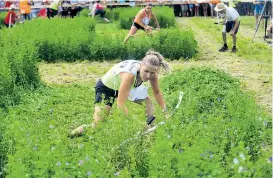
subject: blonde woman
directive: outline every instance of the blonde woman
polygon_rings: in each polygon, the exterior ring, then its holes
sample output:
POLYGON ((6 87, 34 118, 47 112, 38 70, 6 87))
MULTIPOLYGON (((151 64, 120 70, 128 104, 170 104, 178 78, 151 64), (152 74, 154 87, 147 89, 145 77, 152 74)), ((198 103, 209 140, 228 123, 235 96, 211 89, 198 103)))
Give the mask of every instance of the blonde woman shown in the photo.
POLYGON ((117 100, 117 108, 121 110, 126 114, 130 111, 125 106, 125 104, 128 99, 139 104, 145 101, 146 105, 146 117, 149 118, 153 117, 153 105, 151 100, 147 92, 147 87, 143 86, 143 82, 149 82, 151 86, 154 96, 157 102, 164 112, 166 111, 166 105, 161 91, 159 87, 159 77, 158 77, 160 69, 162 68, 168 72, 170 70, 167 62, 166 62, 161 54, 153 50, 149 50, 145 55, 142 61, 130 60, 126 60, 115 65, 98 81, 96 85, 95 100, 95 104, 100 103, 104 100, 105 106, 102 110, 97 104, 95 108, 93 119, 94 119, 91 125, 83 125, 77 128, 71 132, 70 136, 73 137, 82 134, 85 128, 90 126, 94 128, 98 123, 102 120, 101 115, 103 109, 107 114, 110 110, 116 98, 117 100))
POLYGON ((160 27, 156 17, 155 16, 152 11, 152 4, 150 3, 148 4, 147 4, 145 8, 139 11, 135 18, 132 26, 128 34, 124 40, 124 43, 126 43, 132 35, 133 35, 140 29, 141 29, 147 32, 148 34, 152 32, 152 27, 151 27, 148 25, 151 19, 153 19, 155 22, 157 26, 157 29, 160 29, 160 27))

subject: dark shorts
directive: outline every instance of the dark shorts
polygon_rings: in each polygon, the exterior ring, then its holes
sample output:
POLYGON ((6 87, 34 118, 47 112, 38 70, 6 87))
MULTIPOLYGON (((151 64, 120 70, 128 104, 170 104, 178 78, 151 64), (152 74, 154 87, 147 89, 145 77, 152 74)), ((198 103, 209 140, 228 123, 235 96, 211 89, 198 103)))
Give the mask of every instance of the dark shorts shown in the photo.
POLYGON ((137 23, 133 22, 133 26, 134 26, 139 30, 140 29, 144 30, 144 28, 137 23))
POLYGON ((99 9, 95 11, 95 15, 100 15, 102 19, 103 17, 104 19, 104 17, 106 13, 106 11, 99 9))
POLYGON ((96 83, 95 92, 95 103, 94 101, 95 105, 97 103, 101 103, 102 101, 103 100, 106 105, 111 106, 112 106, 114 102, 118 95, 118 91, 116 91, 107 87, 102 83, 101 79, 96 83))
MULTIPOLYGON (((226 32, 229 33, 235 26, 235 21, 227 21, 226 24, 226 32)), ((240 20, 239 23, 237 30, 236 28, 235 30, 235 34, 237 34, 240 24, 240 20)))

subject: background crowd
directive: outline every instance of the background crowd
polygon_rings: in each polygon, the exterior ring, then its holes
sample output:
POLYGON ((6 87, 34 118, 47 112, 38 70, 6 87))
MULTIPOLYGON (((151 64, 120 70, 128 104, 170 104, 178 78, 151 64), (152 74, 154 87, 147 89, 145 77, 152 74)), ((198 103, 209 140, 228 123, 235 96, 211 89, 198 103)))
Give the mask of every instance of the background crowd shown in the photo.
MULTIPOLYGON (((9 8, 12 4, 19 9, 19 13, 24 14, 24 19, 28 19, 35 18, 39 16, 48 17, 53 17, 57 15, 64 17, 73 17, 77 15, 83 8, 87 8, 92 9, 92 3, 88 1, 80 0, 73 0, 69 1, 63 0, 43 0, 39 1, 33 0, 20 0, 6 1, 0 0, 0 8, 9 8), (44 5, 50 6, 48 8, 40 8, 44 5)), ((164 4, 164 2, 173 2, 173 5, 175 16, 212 16, 212 17, 217 15, 213 10, 220 0, 151 0, 143 0, 145 1, 154 2, 152 1, 158 2, 164 4), (175 4, 175 2, 184 4, 175 4)), ((266 2, 263 0, 255 0, 252 2, 243 2, 240 0, 231 0, 227 2, 228 6, 235 8, 241 16, 248 15, 255 15, 255 9, 259 4, 263 4, 266 2)), ((120 3, 123 7, 122 3, 127 2, 133 2, 131 1, 118 0, 120 1, 107 1, 101 2, 111 8, 118 7, 117 5, 113 6, 106 4, 113 3, 120 3)), ((272 15, 272 1, 267 2, 268 5, 266 14, 272 15)), ((137 1, 141 3, 141 0, 137 1)))

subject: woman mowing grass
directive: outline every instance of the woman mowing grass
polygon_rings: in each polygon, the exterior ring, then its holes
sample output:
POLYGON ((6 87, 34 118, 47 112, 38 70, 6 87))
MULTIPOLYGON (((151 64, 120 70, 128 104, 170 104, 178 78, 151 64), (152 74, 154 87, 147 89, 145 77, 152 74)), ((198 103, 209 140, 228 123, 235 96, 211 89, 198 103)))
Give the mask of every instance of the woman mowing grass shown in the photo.
POLYGON ((133 35, 140 29, 144 30, 145 31, 149 34, 151 34, 152 30, 152 27, 148 25, 150 21, 150 19, 153 19, 155 22, 157 26, 157 29, 160 29, 160 27, 156 17, 155 16, 152 11, 152 4, 150 3, 148 4, 147 4, 145 8, 139 11, 135 18, 132 26, 129 32, 129 33, 124 40, 124 43, 126 43, 132 35, 133 35))
MULTIPOLYGON (((161 67, 168 72, 170 69, 168 63, 166 62, 161 54, 153 50, 149 50, 145 55, 142 61, 130 60, 126 60, 115 65, 96 83, 95 92, 95 104, 101 103, 103 100, 105 104, 104 111, 108 114, 116 98, 117 98, 117 105, 118 109, 122 110, 127 116, 129 110, 125 107, 125 103, 127 99, 128 99, 139 104, 141 104, 144 100, 146 104, 146 114, 147 118, 151 118, 153 115, 153 105, 151 100, 147 92, 147 87, 143 86, 143 82, 149 81, 151 85, 154 96, 158 104, 159 104, 165 113, 166 109, 166 105, 161 90, 160 92, 159 84, 158 73, 161 67)), ((93 121, 91 125, 83 125, 77 128, 70 133, 71 137, 77 136, 83 133, 85 128, 90 127, 94 128, 102 119, 101 114, 103 109, 96 105, 93 117, 93 121)))

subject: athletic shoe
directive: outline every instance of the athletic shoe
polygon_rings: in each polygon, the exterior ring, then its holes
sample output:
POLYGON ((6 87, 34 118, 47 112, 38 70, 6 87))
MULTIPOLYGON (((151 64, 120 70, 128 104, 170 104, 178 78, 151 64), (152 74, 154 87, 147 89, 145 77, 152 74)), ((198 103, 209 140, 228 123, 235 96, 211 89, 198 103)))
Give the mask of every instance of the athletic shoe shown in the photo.
POLYGON ((217 51, 222 52, 224 52, 228 50, 228 47, 226 46, 224 46, 217 51))
POLYGON ((84 132, 86 129, 86 128, 93 127, 94 127, 93 124, 86 124, 82 125, 73 130, 68 136, 71 138, 78 137, 76 136, 81 136, 84 132))
POLYGON ((237 49, 233 47, 231 51, 232 53, 236 53, 237 51, 237 49))

